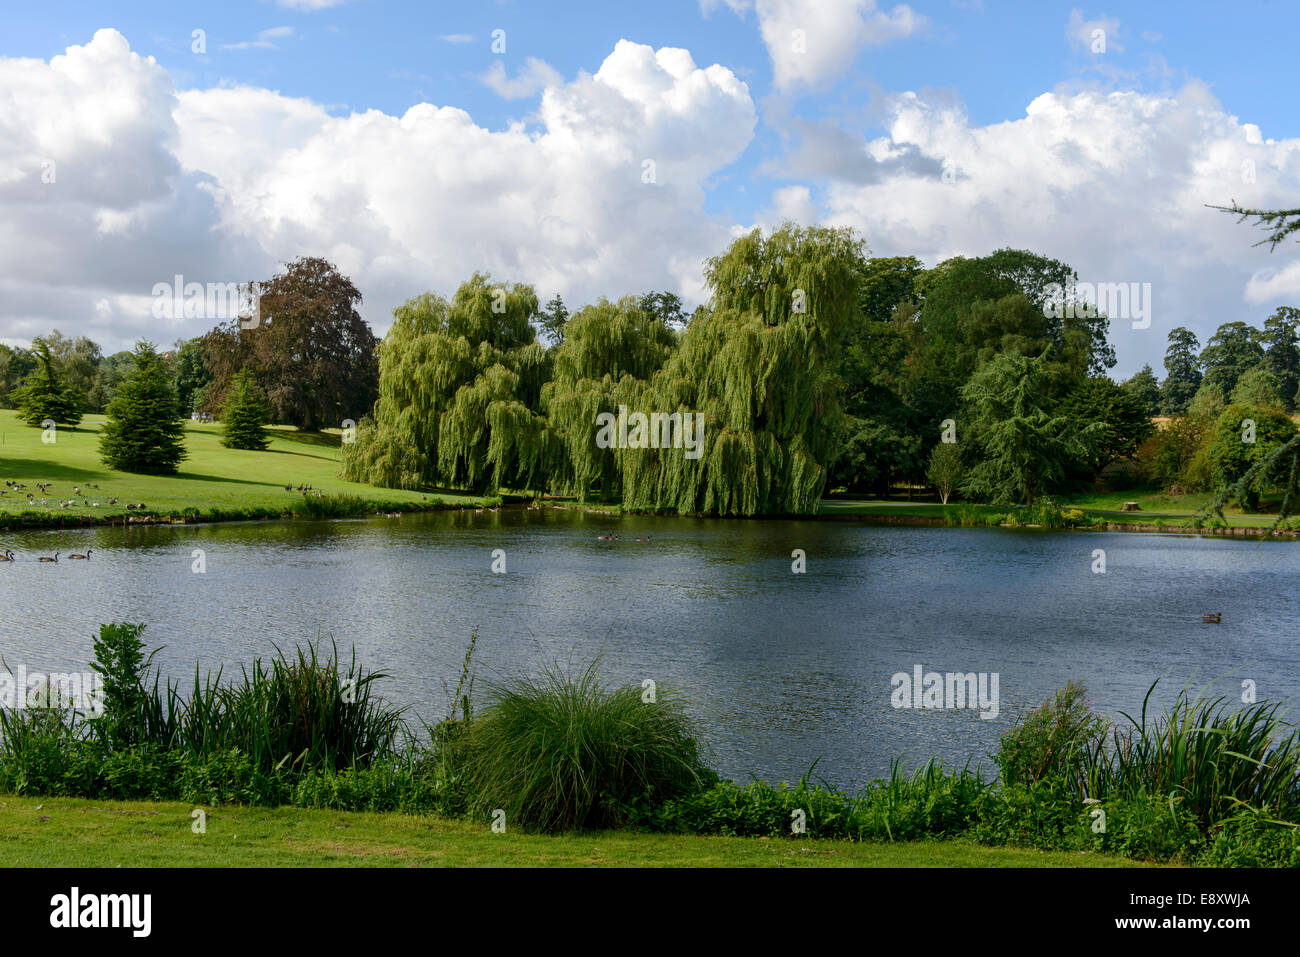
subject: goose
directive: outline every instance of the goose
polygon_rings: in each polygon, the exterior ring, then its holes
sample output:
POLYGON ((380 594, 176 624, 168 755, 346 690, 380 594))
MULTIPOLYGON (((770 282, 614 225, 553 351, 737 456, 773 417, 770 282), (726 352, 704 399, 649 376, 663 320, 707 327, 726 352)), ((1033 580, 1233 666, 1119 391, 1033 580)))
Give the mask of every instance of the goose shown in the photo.
POLYGON ((49 562, 58 563, 58 558, 59 552, 56 551, 54 557, 39 556, 39 561, 43 563, 51 563, 49 562))
POLYGON ((12 551, 6 549, 4 554, 0 556, 0 561, 12 562, 16 560, 12 551))
POLYGON ((93 550, 88 549, 87 553, 81 554, 74 553, 69 556, 70 559, 89 559, 93 550))

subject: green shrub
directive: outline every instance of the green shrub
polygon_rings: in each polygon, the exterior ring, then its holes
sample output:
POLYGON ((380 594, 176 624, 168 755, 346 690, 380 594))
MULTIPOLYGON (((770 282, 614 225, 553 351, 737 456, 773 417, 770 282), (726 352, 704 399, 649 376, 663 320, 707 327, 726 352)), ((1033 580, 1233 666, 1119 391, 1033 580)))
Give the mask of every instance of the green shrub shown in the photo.
POLYGON ((637 803, 654 804, 696 789, 711 776, 700 760, 697 732, 673 689, 657 688, 655 702, 644 701, 641 687, 629 685, 609 691, 601 684, 595 661, 575 677, 548 670, 538 680, 522 679, 490 687, 490 703, 470 721, 464 743, 476 810, 486 815, 503 808, 509 824, 548 831, 619 826, 637 803))
POLYGON ((1088 754, 1106 730, 1106 722, 1090 710, 1086 698, 1086 687, 1071 681, 1050 699, 1019 721, 1001 737, 999 751, 993 756, 1005 785, 1031 784, 1049 777, 1066 779, 1080 791, 1088 754))

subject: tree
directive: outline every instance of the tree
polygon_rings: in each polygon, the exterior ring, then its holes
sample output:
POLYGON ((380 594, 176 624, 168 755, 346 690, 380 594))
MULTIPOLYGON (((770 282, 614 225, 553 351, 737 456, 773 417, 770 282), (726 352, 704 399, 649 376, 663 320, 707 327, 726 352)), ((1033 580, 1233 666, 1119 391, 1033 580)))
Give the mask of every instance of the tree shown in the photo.
POLYGON ((1092 425, 1088 440, 1082 444, 1081 461, 1094 483, 1098 481, 1104 469, 1112 463, 1133 456, 1154 430, 1146 408, 1134 393, 1103 376, 1089 378, 1073 389, 1062 405, 1061 411, 1076 422, 1080 430, 1092 425))
POLYGON ((1273 315, 1265 320, 1262 342, 1266 349, 1265 365, 1277 380, 1279 392, 1289 413, 1296 409, 1296 394, 1300 389, 1300 344, 1297 333, 1297 327, 1300 323, 1300 309, 1284 306, 1277 308, 1273 315))
POLYGON ((121 382, 107 412, 108 418, 100 433, 100 457, 108 467, 123 471, 152 474, 175 474, 179 464, 188 454, 183 442, 183 425, 178 419, 175 392, 165 364, 152 343, 140 339, 134 350, 134 367, 121 382))
POLYGON ((565 327, 570 314, 558 292, 538 314, 538 324, 553 344, 557 345, 563 342, 565 338, 565 327))
POLYGON ((622 474, 615 449, 599 447, 593 424, 601 413, 617 414, 619 405, 634 405, 649 379, 664 365, 676 345, 676 335, 657 314, 644 308, 645 300, 626 297, 614 304, 604 299, 577 312, 568 323, 566 341, 554 352, 553 379, 542 388, 542 401, 550 429, 565 453, 552 463, 551 480, 557 488, 569 491, 584 499, 594 487, 603 498, 616 497, 622 492, 622 474))
POLYGON ((1176 416, 1184 414, 1201 384, 1202 378, 1201 366, 1198 353, 1199 341, 1196 335, 1184 327, 1175 327, 1168 335, 1168 344, 1164 361, 1166 377, 1162 386, 1162 409, 1165 415, 1176 416))
POLYGON ((198 339, 177 340, 176 347, 176 384, 178 408, 182 416, 195 410, 196 401, 203 389, 211 382, 213 377, 204 364, 202 340, 198 339))
POLYGON ((1264 355, 1258 330, 1241 321, 1222 323, 1208 342, 1200 357, 1200 363, 1204 373, 1204 381, 1218 387, 1225 396, 1231 396, 1240 378, 1263 361, 1264 355))
POLYGON ((959 485, 964 473, 961 460, 961 454, 957 443, 938 442, 934 447, 931 453, 926 473, 927 478, 940 495, 941 503, 946 505, 951 495, 959 485))
POLYGON ((379 396, 373 415, 359 422, 356 441, 343 447, 343 477, 386 487, 413 488, 441 482, 482 492, 498 487, 532 488, 545 479, 551 453, 550 438, 539 411, 541 389, 549 374, 549 358, 530 323, 539 310, 536 296, 530 285, 493 283, 487 274, 477 274, 458 289, 451 302, 429 292, 398 307, 382 348, 379 396))
POLYGON ((962 390, 963 412, 960 421, 964 420, 975 452, 975 462, 961 487, 969 496, 999 505, 1018 504, 1032 506, 1035 500, 1064 479, 1071 463, 1081 457, 1098 426, 1083 426, 1066 416, 1053 413, 1046 408, 1052 389, 1048 355, 1031 358, 1013 353, 1001 353, 981 367, 962 390))
POLYGON ((1296 439, 1297 429, 1288 416, 1280 410, 1234 404, 1226 408, 1218 419, 1208 450, 1214 481, 1221 487, 1235 488, 1243 507, 1250 512, 1258 509, 1261 494, 1274 489, 1295 490, 1296 472, 1293 464, 1273 454, 1296 439), (1251 474, 1253 465, 1271 463, 1251 474))
POLYGON ((377 339, 355 308, 363 297, 350 280, 324 259, 306 256, 286 265, 285 271, 258 285, 260 292, 260 324, 248 330, 236 319, 220 325, 203 337, 204 362, 214 378, 206 398, 210 412, 220 407, 237 371, 249 368, 266 390, 274 419, 310 432, 360 417, 371 409, 377 394, 378 370, 377 339))
POLYGON ((1285 409, 1286 403, 1277 378, 1269 369, 1262 365, 1250 370, 1239 379, 1230 397, 1232 403, 1260 407, 1285 409))
POLYGON ((711 313, 693 319, 667 363, 651 378, 634 407, 647 412, 692 413, 702 416, 703 429, 694 452, 686 448, 622 448, 617 456, 622 469, 625 505, 639 509, 732 515, 815 513, 842 428, 834 352, 856 314, 864 245, 848 228, 802 227, 788 222, 766 237, 758 228, 736 239, 724 253, 706 261, 705 278, 711 292, 711 313))
POLYGON ((60 425, 75 426, 81 421, 82 398, 79 392, 68 385, 58 370, 48 344, 38 339, 34 343, 38 366, 37 371, 27 377, 23 385, 13 390, 10 395, 16 406, 22 419, 30 426, 40 428, 45 421, 51 420, 60 425))
POLYGON ((1155 417, 1161 414, 1162 395, 1159 383, 1150 365, 1146 364, 1143 368, 1128 379, 1121 383, 1121 387, 1134 396, 1148 417, 1155 417))
POLYGON ((9 408, 14 406, 13 390, 28 376, 37 370, 39 364, 37 358, 31 351, 17 347, 9 347, 0 342, 0 408, 9 408))
POLYGON ((253 450, 264 450, 270 443, 265 427, 270 409, 264 393, 258 386, 251 372, 246 370, 235 376, 222 411, 222 444, 229 448, 253 450))
POLYGON ((1210 205, 1210 207, 1237 215, 1239 223, 1254 219, 1254 224, 1269 233, 1265 238, 1254 245, 1269 244, 1271 252, 1292 233, 1300 229, 1300 209, 1287 209, 1265 210, 1242 207, 1234 201, 1227 207, 1210 205))
POLYGON ((665 291, 653 291, 643 295, 640 299, 638 305, 641 310, 658 318, 667 328, 674 329, 684 327, 689 321, 683 309, 680 297, 673 293, 665 291))

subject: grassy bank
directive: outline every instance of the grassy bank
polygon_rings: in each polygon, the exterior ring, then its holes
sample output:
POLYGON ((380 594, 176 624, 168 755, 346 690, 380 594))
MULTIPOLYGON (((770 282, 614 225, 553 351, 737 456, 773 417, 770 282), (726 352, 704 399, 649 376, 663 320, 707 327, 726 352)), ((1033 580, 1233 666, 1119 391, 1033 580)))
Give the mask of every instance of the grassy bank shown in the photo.
POLYGON ((185 444, 190 453, 175 476, 137 475, 110 470, 99 461, 98 440, 104 416, 88 415, 76 429, 60 428, 55 443, 42 443, 42 430, 26 427, 12 410, 0 410, 0 490, 0 523, 52 525, 115 521, 146 514, 213 520, 405 510, 481 504, 477 496, 450 494, 433 495, 368 486, 339 479, 340 433, 307 434, 288 427, 271 428, 271 444, 266 451, 233 450, 220 445, 220 424, 185 422, 185 444), (75 508, 60 508, 60 501, 73 497, 76 487, 81 489, 75 508), (17 492, 2 484, 6 480, 24 483, 28 488, 17 492), (36 482, 54 483, 47 493, 36 487, 36 482), (127 510, 126 505, 144 503, 145 510, 127 510), (297 487, 310 486, 314 494, 305 496, 297 487), (25 493, 32 493, 37 503, 29 506, 25 493))
MULTIPOLYGON (((1075 496, 1060 499, 1058 512, 1079 512, 1079 518, 1051 527, 1063 527, 1213 534, 1240 533, 1262 533, 1274 523, 1277 514, 1251 513, 1225 509, 1223 522, 1214 517, 1198 528, 1193 520, 1211 496, 1207 494, 1172 497, 1160 492, 1141 493, 1112 493, 1075 496), (1130 501, 1138 501, 1139 511, 1123 511, 1123 504, 1130 501)), ((1033 510, 966 503, 911 502, 890 500, 837 498, 823 500, 820 513, 823 518, 857 519, 868 523, 971 526, 1034 525, 1043 521, 1033 510)), ((1300 523, 1292 519, 1276 532, 1277 536, 1300 536, 1300 523)))
POLYGON ((1106 854, 984 847, 967 841, 885 843, 655 834, 621 831, 551 836, 522 833, 493 834, 486 826, 436 817, 284 808, 225 807, 204 809, 206 833, 194 834, 193 805, 173 802, 132 802, 0 797, 0 867, 386 867, 401 866, 586 867, 590 866, 691 867, 1150 867, 1106 854))
POLYGON ((217 809, 233 805, 343 813, 394 814, 459 822, 471 837, 497 825, 519 834, 582 835, 614 829, 628 838, 641 834, 872 844, 937 841, 1214 866, 1300 866, 1300 734, 1275 703, 1260 702, 1235 711, 1228 699, 1183 694, 1157 714, 1143 701, 1139 719, 1114 720, 1090 710, 1082 687, 1071 684, 1004 732, 994 757, 997 777, 930 764, 910 774, 895 762, 888 777, 847 792, 806 774, 796 785, 723 780, 701 760, 701 731, 674 690, 661 684, 649 700, 640 686, 608 687, 595 669, 489 681, 484 705, 475 697, 472 637, 447 719, 419 733, 375 692, 384 677, 331 654, 279 654, 223 681, 218 676, 162 687, 153 680, 139 625, 103 625, 91 667, 104 677, 102 714, 70 713, 53 688, 29 690, 25 709, 0 711, 0 793, 44 803, 148 800, 217 809))

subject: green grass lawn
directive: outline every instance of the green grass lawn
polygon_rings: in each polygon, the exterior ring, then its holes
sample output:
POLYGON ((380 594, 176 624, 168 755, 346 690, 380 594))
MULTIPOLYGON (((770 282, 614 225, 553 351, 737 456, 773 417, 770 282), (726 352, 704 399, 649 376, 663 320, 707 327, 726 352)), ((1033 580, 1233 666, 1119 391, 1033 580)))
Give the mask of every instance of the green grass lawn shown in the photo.
MULTIPOLYGON (((32 511, 103 517, 128 513, 125 504, 143 502, 150 512, 170 513, 193 507, 205 512, 213 507, 228 510, 284 507, 301 498, 300 492, 285 492, 284 485, 309 485, 328 494, 348 494, 375 501, 416 504, 425 500, 421 493, 378 488, 339 479, 340 434, 336 431, 313 435, 286 427, 272 428, 272 443, 266 451, 232 450, 220 445, 220 424, 185 421, 185 443, 189 453, 176 476, 148 476, 112 471, 101 463, 97 446, 103 415, 89 415, 76 429, 59 428, 54 444, 42 444, 42 430, 28 427, 10 410, 0 410, 0 488, 8 492, 0 498, 0 515, 32 511), (6 490, 2 480, 22 481, 38 503, 29 507, 24 493, 6 490), (75 486, 82 487, 76 508, 60 509, 59 499, 72 497, 75 486), (46 494, 34 485, 37 481, 55 483, 46 494), (105 504, 112 496, 120 500, 116 508, 105 504), (98 508, 80 504, 83 499, 100 503, 98 508), (100 486, 96 489, 86 488, 87 482, 100 486)), ((476 503, 478 497, 440 494, 440 498, 476 503)))
POLYGON ((191 804, 126 802, 0 796, 0 867, 157 867, 484 866, 505 867, 670 866, 703 867, 1124 867, 1149 866, 1109 855, 986 847, 963 841, 869 844, 825 840, 710 837, 611 832, 553 837, 520 833, 492 834, 488 826, 428 817, 283 808, 275 809, 239 807, 206 808, 206 833, 194 834, 191 804))
MULTIPOLYGON (((1132 491, 1128 492, 1098 493, 1060 497, 1055 500, 1060 506, 1078 508, 1088 514, 1116 524, 1153 524, 1162 519, 1173 531, 1194 516, 1211 497, 1208 492, 1175 497, 1159 491, 1132 491), (1126 512, 1122 510, 1124 502, 1135 501, 1139 503, 1139 511, 1126 512)), ((828 499, 821 503, 821 515, 908 516, 942 519, 949 508, 935 502, 909 502, 900 500, 828 499)), ((1229 526, 1249 528, 1268 528, 1276 518, 1275 514, 1244 514, 1237 508, 1224 508, 1224 518, 1229 526)), ((986 513, 1006 513, 1008 508, 977 504, 976 509, 986 513)))

